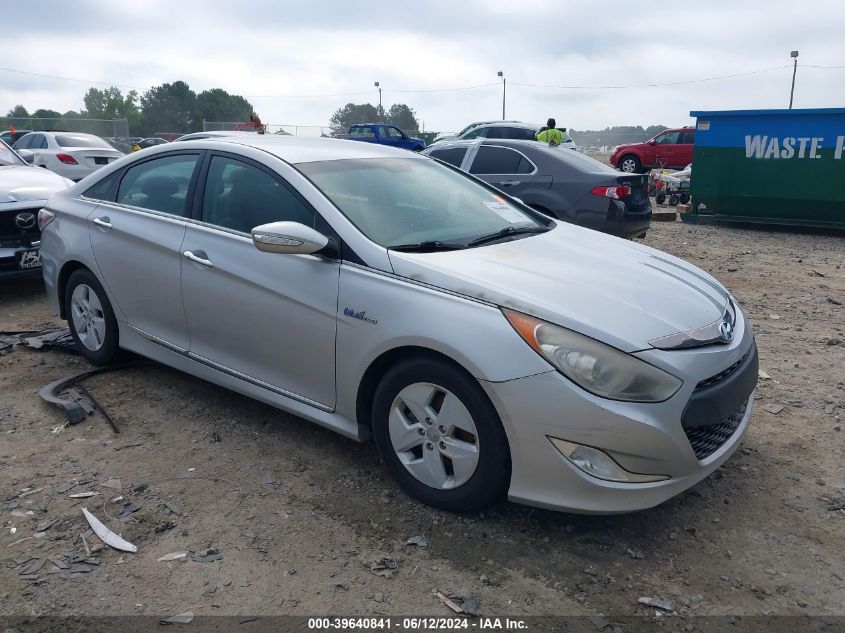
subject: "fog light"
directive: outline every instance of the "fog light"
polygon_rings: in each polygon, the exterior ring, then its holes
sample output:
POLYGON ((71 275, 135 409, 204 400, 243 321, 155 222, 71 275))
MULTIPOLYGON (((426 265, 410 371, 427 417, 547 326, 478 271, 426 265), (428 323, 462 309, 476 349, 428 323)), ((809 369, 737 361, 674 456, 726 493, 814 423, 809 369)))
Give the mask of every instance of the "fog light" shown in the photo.
POLYGON ((669 479, 669 475, 651 475, 632 473, 623 468, 606 453, 598 449, 573 443, 558 438, 548 437, 552 443, 563 456, 582 471, 594 477, 605 480, 626 483, 648 483, 669 479))

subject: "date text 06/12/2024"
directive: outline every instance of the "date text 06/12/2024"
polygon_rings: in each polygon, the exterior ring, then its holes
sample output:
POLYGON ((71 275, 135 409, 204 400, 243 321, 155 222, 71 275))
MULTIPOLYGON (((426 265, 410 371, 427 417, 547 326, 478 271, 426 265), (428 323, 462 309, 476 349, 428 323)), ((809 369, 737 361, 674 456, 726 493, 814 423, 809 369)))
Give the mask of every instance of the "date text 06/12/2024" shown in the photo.
POLYGON ((476 620, 469 620, 464 618, 424 617, 406 617, 400 618, 382 617, 336 618, 308 618, 308 628, 312 630, 357 631, 383 631, 387 630, 406 631, 416 631, 437 630, 446 631, 469 630, 495 630, 508 631, 527 630, 527 625, 524 620, 507 618, 483 617, 476 620))

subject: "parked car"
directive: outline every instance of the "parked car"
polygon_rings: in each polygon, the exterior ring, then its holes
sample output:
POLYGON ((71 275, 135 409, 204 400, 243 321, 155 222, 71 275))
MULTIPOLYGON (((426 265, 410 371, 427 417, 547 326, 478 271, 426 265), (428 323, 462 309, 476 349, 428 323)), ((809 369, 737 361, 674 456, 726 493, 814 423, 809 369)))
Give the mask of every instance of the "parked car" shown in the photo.
POLYGON ((581 153, 535 141, 491 140, 480 139, 472 141, 445 141, 425 150, 423 154, 442 160, 479 178, 537 210, 551 217, 622 237, 643 237, 649 228, 652 210, 648 194, 648 177, 643 175, 622 175, 617 171, 581 153))
POLYGON ((40 244, 40 232, 37 222, 37 214, 50 196, 73 185, 71 181, 49 171, 33 168, 7 144, 0 139, 0 278, 41 272, 40 244))
POLYGON ((46 290, 51 308, 66 319, 84 357, 97 364, 111 363, 121 347, 273 405, 360 441, 372 436, 387 468, 410 494, 432 505, 455 511, 477 510, 502 497, 543 507, 601 513, 631 511, 656 505, 706 478, 736 450, 749 424, 758 369, 756 347, 749 323, 728 291, 709 274, 669 254, 546 217, 471 176, 426 157, 388 147, 338 140, 254 135, 160 146, 133 154, 47 202, 40 214, 46 290))
MULTIPOLYGON (((453 140, 494 139, 529 140, 534 141, 542 126, 538 124, 511 122, 495 122, 478 125, 458 136, 453 140)), ((558 146, 570 149, 577 149, 575 142, 565 129, 561 129, 563 136, 563 142, 558 146)))
POLYGON ((681 169, 692 162, 695 130, 690 127, 665 130, 649 140, 641 143, 619 145, 614 150, 609 160, 613 166, 626 173, 644 173, 656 168, 668 167, 681 169))
POLYGON ((247 136, 251 137, 256 135, 256 132, 252 131, 220 130, 214 131, 207 131, 191 133, 183 135, 175 139, 173 142, 178 142, 192 140, 196 140, 226 137, 240 137, 247 136))
POLYGON ((447 140, 454 140, 461 136, 470 130, 480 125, 495 123, 521 123, 521 121, 515 120, 490 120, 488 121, 480 121, 471 123, 463 128, 462 130, 456 133, 445 133, 437 135, 432 142, 431 145, 447 140))
POLYGON ((17 150, 27 150, 33 154, 32 164, 46 168, 64 177, 77 181, 92 173, 101 167, 113 162, 124 155, 103 139, 95 135, 75 132, 31 132, 18 140, 13 147, 17 150))
POLYGON ((335 138, 373 143, 415 151, 422 151, 426 146, 422 139, 409 136, 396 126, 382 123, 363 123, 350 126, 348 134, 339 135, 335 138))
POLYGON ((167 140, 159 137, 151 137, 145 138, 137 142, 137 145, 142 149, 158 145, 164 144, 168 142, 167 140))
POLYGON ((14 146, 18 139, 27 134, 32 130, 20 130, 18 129, 13 132, 10 130, 3 131, 0 135, 0 140, 1 140, 10 146, 14 146))

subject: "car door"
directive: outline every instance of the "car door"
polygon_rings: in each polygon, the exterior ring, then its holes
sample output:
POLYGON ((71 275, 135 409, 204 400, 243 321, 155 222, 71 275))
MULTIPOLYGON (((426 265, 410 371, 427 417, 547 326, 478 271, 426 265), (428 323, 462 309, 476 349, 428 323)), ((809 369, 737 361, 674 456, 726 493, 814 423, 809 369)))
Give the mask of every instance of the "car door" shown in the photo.
POLYGON ((471 174, 475 175, 512 196, 521 197, 531 188, 536 176, 536 168, 530 160, 520 152, 510 148, 491 145, 481 145, 476 152, 468 169, 471 174))
POLYGON ((693 161, 694 137, 694 130, 690 129, 682 132, 679 137, 679 141, 677 147, 674 165, 680 168, 684 168, 693 161))
POLYGON ((32 164, 40 166, 50 167, 49 158, 46 151, 48 146, 46 135, 36 133, 34 134, 28 135, 28 141, 26 149, 29 149, 33 154, 33 160, 32 164))
POLYGON ((394 126, 383 126, 379 131, 382 136, 382 144, 383 144, 395 147, 405 147, 407 144, 405 136, 403 132, 394 126))
POLYGON ((276 221, 297 221, 328 234, 332 232, 314 209, 278 174, 248 159, 225 153, 214 153, 208 160, 197 221, 188 225, 183 246, 182 295, 190 332, 190 355, 198 360, 271 390, 332 409, 335 402, 335 347, 339 270, 339 262, 316 255, 295 255, 260 252, 254 245, 249 234, 253 227, 276 221))
POLYGON ((676 164, 677 147, 680 131, 668 131, 661 134, 655 138, 656 143, 654 147, 655 155, 655 159, 654 163, 659 167, 666 166, 671 166, 676 164))
POLYGON ((83 195, 101 201, 88 217, 91 245, 101 278, 129 325, 143 336, 180 351, 188 349, 188 331, 181 298, 180 273, 183 258, 180 249, 184 237, 188 205, 195 182, 200 151, 158 155, 107 177, 107 181, 114 179, 113 189, 107 189, 108 182, 100 182, 83 195))

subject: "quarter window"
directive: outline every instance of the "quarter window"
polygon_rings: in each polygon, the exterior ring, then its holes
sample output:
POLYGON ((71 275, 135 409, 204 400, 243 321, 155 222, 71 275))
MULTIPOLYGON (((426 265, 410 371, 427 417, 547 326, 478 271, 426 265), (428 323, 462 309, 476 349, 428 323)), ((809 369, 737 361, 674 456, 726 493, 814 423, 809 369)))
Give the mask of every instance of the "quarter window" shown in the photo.
POLYGON ((458 147, 431 151, 430 156, 441 160, 456 167, 460 168, 461 165, 467 150, 465 147, 458 147))
POLYGON ((90 199, 109 201, 113 200, 113 186, 119 176, 120 172, 118 171, 105 177, 84 192, 84 196, 90 199))
POLYGON ((284 184, 263 170, 241 161, 221 156, 214 156, 210 163, 203 201, 203 222, 248 234, 256 226, 279 221, 293 221, 316 229, 316 213, 284 184))
POLYGON ((117 194, 117 203, 125 204, 184 217, 187 213, 187 195, 191 179, 198 161, 198 154, 179 154, 150 160, 129 168, 122 179, 117 194))
POLYGON ((480 146, 470 169, 470 173, 475 174, 526 174, 534 171, 534 165, 520 153, 514 150, 502 147, 480 146))

